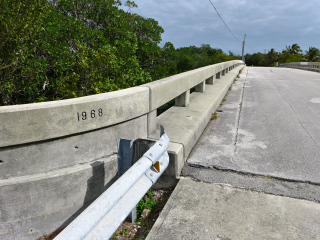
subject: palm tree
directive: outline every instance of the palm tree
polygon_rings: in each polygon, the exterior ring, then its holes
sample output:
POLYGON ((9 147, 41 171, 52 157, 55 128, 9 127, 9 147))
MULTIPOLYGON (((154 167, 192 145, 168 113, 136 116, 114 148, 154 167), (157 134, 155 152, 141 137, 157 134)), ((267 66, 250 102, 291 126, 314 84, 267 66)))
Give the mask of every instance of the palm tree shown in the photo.
POLYGON ((313 62, 314 62, 318 60, 319 60, 320 56, 320 52, 319 49, 318 49, 314 47, 309 47, 309 50, 306 51, 306 56, 308 60, 308 61, 313 62))
POLYGON ((278 54, 273 47, 272 49, 271 47, 271 50, 269 50, 266 56, 266 65, 269 66, 274 65, 275 62, 278 61, 278 54))
POLYGON ((288 45, 290 46, 286 46, 286 51, 290 54, 299 54, 301 51, 302 53, 302 51, 299 45, 297 44, 293 44, 292 46, 288 45))

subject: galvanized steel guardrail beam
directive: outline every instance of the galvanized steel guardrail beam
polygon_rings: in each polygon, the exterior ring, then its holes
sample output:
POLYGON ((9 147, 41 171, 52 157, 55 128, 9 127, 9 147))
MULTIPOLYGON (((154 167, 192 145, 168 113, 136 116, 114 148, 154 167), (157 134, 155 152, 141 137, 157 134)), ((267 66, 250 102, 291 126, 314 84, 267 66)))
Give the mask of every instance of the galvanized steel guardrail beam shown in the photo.
POLYGON ((87 208, 72 222, 54 239, 57 240, 68 240, 72 239, 76 240, 85 239, 109 239, 145 194, 158 179, 167 167, 169 163, 169 157, 167 151, 170 141, 166 133, 164 131, 160 138, 141 158, 110 187, 87 208))

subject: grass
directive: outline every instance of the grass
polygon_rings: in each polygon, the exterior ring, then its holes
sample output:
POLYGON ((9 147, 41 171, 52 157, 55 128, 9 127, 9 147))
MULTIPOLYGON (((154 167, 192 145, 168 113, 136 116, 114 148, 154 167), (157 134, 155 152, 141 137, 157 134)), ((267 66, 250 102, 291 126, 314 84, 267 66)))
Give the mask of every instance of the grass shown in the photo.
POLYGON ((145 208, 146 209, 152 210, 156 205, 157 204, 154 198, 152 193, 150 189, 146 194, 139 202, 137 205, 136 210, 137 208, 137 216, 140 216, 145 208))
POLYGON ((211 120, 216 120, 217 118, 217 113, 215 112, 216 113, 212 114, 211 120))
POLYGON ((137 220, 133 223, 129 221, 125 221, 120 225, 118 229, 110 239, 115 240, 129 240, 133 239, 144 240, 147 236, 158 217, 173 191, 172 187, 171 189, 155 190, 149 190, 137 205, 137 216, 138 216, 137 220), (142 213, 147 209, 151 210, 149 214, 142 216, 142 213))

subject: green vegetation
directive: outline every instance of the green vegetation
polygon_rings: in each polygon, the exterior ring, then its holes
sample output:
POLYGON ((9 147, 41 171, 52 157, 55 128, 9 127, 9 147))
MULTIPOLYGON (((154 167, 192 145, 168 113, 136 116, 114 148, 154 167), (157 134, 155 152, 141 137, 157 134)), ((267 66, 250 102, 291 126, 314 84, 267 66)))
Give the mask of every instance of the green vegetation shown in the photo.
POLYGON ((275 49, 271 48, 267 53, 259 53, 261 52, 250 54, 246 54, 245 57, 246 64, 249 66, 275 66, 277 61, 280 65, 281 63, 296 62, 305 62, 307 61, 312 62, 316 62, 320 61, 320 50, 314 47, 309 47, 309 50, 305 51, 305 55, 298 44, 294 44, 291 46, 286 46, 284 50, 282 50, 281 54, 280 52, 276 52, 275 49))
MULTIPOLYGON (((153 195, 151 191, 152 190, 148 190, 148 191, 143 199, 140 200, 136 207, 137 212, 137 216, 141 216, 141 214, 145 208, 146 209, 152 210, 156 205, 157 204, 154 198, 153 199, 153 195)), ((137 219, 140 220, 140 218, 137 219)))
POLYGON ((117 90, 143 84, 175 74, 222 61, 226 61, 239 58, 231 53, 227 55, 220 49, 211 48, 209 44, 204 44, 200 47, 193 46, 175 49, 172 43, 168 42, 160 46, 161 35, 164 31, 155 19, 143 17, 130 11, 131 8, 137 8, 136 4, 130 0, 125 3, 126 11, 120 8, 121 0, 30 0, 20 1, 0 0, 0 105, 9 105, 72 98, 117 90))

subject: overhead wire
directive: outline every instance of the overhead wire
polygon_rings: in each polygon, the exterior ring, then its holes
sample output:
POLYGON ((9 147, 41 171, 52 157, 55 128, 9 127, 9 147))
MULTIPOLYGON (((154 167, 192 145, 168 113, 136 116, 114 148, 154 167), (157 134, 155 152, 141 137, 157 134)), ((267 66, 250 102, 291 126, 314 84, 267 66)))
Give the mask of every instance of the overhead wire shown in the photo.
POLYGON ((212 0, 209 0, 209 1, 215 10, 222 21, 226 27, 232 35, 237 41, 241 42, 232 32, 225 22, 222 18, 218 11, 211 1, 212 0))
MULTIPOLYGON (((211 1, 212 0, 209 0, 209 1, 215 10, 219 17, 222 21, 226 27, 235 39, 239 42, 241 42, 233 33, 228 26, 219 13, 217 9, 213 4, 211 1)), ((252 48, 251 48, 246 42, 245 45, 255 52, 257 52, 252 48)), ((239 10, 239 5, 238 7, 238 12, 239 10)), ((243 25, 243 20, 242 23, 243 25)), ((238 6, 238 3, 237 4, 238 6)))
POLYGON ((246 43, 245 44, 246 46, 250 48, 253 52, 258 52, 252 48, 246 43))

